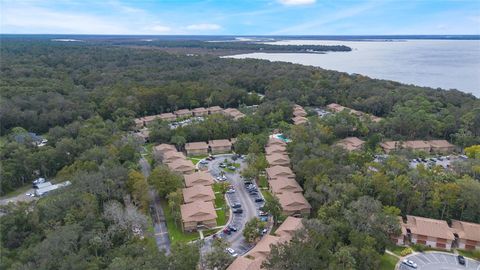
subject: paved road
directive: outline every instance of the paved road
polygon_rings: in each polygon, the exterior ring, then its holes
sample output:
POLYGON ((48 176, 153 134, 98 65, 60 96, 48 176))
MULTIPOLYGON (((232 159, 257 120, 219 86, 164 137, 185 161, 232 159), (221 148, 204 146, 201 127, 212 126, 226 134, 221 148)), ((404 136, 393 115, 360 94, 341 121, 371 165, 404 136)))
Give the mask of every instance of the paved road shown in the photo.
MULTIPOLYGON (((417 270, 476 270, 480 270, 480 262, 470 259, 466 258, 466 265, 460 265, 457 260, 457 255, 448 253, 440 252, 426 252, 424 253, 416 253, 406 257, 406 259, 410 260, 417 264, 418 266, 417 270)), ((400 261, 397 265, 396 269, 401 270, 413 270, 413 268, 403 264, 402 265, 400 261)))
MULTIPOLYGON (((154 233, 157 245, 160 250, 164 250, 168 255, 170 251, 170 242, 167 229, 166 222, 163 210, 160 204, 160 198, 156 191, 151 188, 149 192, 151 198, 150 213, 152 217, 154 229, 154 233)), ((150 175, 151 167, 147 160, 142 156, 139 161, 140 168, 144 176, 147 177, 150 175)))
MULTIPOLYGON (((233 214, 229 224, 233 225, 239 230, 229 235, 222 233, 219 235, 228 241, 233 249, 237 252, 239 256, 244 254, 253 247, 253 246, 245 241, 242 233, 245 223, 254 217, 258 216, 258 210, 263 204, 254 202, 254 197, 248 193, 239 172, 245 165, 243 160, 238 159, 234 162, 242 164, 239 170, 238 168, 235 173, 224 173, 227 177, 227 181, 235 187, 236 192, 232 194, 227 194, 227 200, 229 205, 236 203, 242 204, 243 214, 233 214)), ((218 165, 227 158, 231 162, 230 155, 218 155, 215 160, 209 162, 208 167, 208 171, 216 178, 223 171, 218 165)), ((206 239, 205 247, 202 251, 208 250, 211 239, 206 239)), ((258 196, 261 196, 260 191, 258 196)))

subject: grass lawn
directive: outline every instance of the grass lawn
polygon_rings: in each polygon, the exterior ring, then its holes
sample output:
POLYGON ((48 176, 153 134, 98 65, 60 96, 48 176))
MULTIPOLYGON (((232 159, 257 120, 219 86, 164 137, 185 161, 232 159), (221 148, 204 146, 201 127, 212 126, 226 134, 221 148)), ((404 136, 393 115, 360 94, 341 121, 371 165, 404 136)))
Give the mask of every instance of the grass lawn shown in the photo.
POLYGON ((194 165, 195 165, 201 160, 209 156, 205 155, 203 156, 193 156, 187 157, 187 159, 192 161, 194 165))
POLYGON ((400 254, 402 253, 400 252, 406 248, 408 247, 399 246, 391 244, 389 245, 388 245, 386 249, 387 249, 395 254, 399 256, 403 256, 400 254))
POLYGON ((172 244, 176 242, 184 242, 184 243, 192 241, 200 238, 200 236, 198 232, 186 232, 184 233, 181 228, 181 225, 176 225, 169 208, 166 204, 167 203, 163 201, 162 200, 161 205, 164 211, 170 240, 172 244))
POLYGON ((267 190, 261 190, 262 194, 266 201, 271 200, 273 197, 273 195, 267 190))
POLYGON ((398 262, 398 258, 395 258, 397 257, 385 253, 385 254, 381 256, 380 268, 378 269, 383 270, 394 270, 395 268, 396 263, 398 262))
POLYGON ((268 188, 269 184, 268 186, 268 180, 267 182, 266 176, 259 176, 257 183, 258 186, 262 188, 268 188))
POLYGON ((480 251, 470 251, 457 249, 457 252, 465 257, 472 258, 478 260, 480 260, 480 251))
MULTIPOLYGON (((228 212, 228 207, 225 200, 224 195, 220 193, 216 193, 215 196, 215 208, 221 208, 221 210, 216 210, 217 216, 217 226, 225 225, 228 219, 228 215, 229 211, 228 212)), ((216 191, 215 189, 214 187, 214 191, 216 191)))

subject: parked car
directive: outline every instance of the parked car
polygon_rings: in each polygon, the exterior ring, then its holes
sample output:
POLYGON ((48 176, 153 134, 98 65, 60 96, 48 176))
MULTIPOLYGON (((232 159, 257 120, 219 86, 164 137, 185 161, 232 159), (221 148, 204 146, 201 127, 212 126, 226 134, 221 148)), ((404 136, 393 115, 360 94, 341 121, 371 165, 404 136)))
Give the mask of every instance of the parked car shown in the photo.
POLYGON ((231 225, 228 226, 229 230, 235 232, 239 230, 235 227, 236 226, 231 225))
POLYGON ((222 163, 220 163, 219 166, 221 168, 225 168, 228 166, 226 164, 222 163))
POLYGON ((265 235, 267 233, 268 229, 266 228, 264 228, 261 232, 262 235, 265 235))
POLYGON ((238 209, 234 209, 233 212, 235 214, 239 214, 243 213, 243 210, 240 208, 236 208, 238 209))
POLYGON ((229 189, 225 192, 228 194, 230 194, 235 193, 235 189, 229 189))
POLYGON ((223 234, 224 233, 228 235, 232 234, 231 233, 230 229, 227 227, 223 230, 223 234))
POLYGON ((264 202, 264 199, 259 197, 260 198, 256 198, 255 201, 256 202, 264 202))
POLYGON ((206 160, 201 160, 199 163, 203 165, 209 164, 208 163, 208 161, 206 160))
POLYGON ((245 181, 244 184, 246 186, 248 186, 252 184, 253 183, 249 181, 245 181))
POLYGON ((263 211, 259 211, 259 216, 268 216, 268 213, 263 211))
POLYGON ((403 264, 410 267, 415 269, 417 268, 417 264, 410 260, 405 259, 405 260, 402 261, 402 265, 403 264))
POLYGON ((226 181, 227 179, 228 178, 224 175, 220 176, 219 175, 216 179, 218 180, 216 181, 226 181))
POLYGON ((239 203, 234 203, 231 207, 235 209, 237 208, 241 208, 241 204, 239 203))
POLYGON ((458 255, 457 258, 459 264, 461 265, 465 265, 466 261, 464 257, 462 255, 458 255))
POLYGON ((260 216, 260 220, 263 222, 267 222, 268 221, 268 217, 266 216, 260 216))
POLYGON ((236 257, 239 255, 235 252, 235 250, 231 248, 227 248, 226 250, 231 256, 236 257))
POLYGON ((237 168, 234 166, 228 166, 228 169, 235 171, 237 168))
POLYGON ((258 194, 258 192, 256 191, 252 191, 248 193, 253 196, 257 196, 258 194))

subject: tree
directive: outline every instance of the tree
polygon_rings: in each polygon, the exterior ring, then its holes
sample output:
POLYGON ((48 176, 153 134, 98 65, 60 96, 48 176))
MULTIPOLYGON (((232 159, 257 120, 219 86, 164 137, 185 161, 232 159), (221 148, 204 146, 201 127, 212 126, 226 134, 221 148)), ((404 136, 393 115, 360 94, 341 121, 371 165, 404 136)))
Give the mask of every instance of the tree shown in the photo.
POLYGON ((243 236, 244 236, 246 241, 250 243, 252 243, 256 241, 262 234, 262 230, 266 227, 266 223, 262 221, 258 218, 254 217, 245 224, 243 232, 243 236))
POLYGON ((225 251, 230 245, 227 241, 221 238, 214 239, 212 244, 213 250, 205 255, 204 262, 205 269, 215 270, 213 269, 222 270, 227 268, 231 264, 234 259, 232 256, 225 251))
POLYGON ((476 159, 480 159, 480 145, 471 145, 473 146, 467 147, 464 149, 465 153, 469 158, 476 159))
POLYGON ((274 226, 276 226, 280 217, 282 216, 283 209, 277 197, 275 196, 266 196, 266 201, 263 207, 262 206, 262 210, 271 214, 274 222, 274 226))
POLYGON ((178 226, 181 220, 180 205, 181 205, 183 200, 183 196, 181 192, 181 189, 177 189, 176 191, 172 192, 169 193, 166 198, 168 199, 168 204, 169 208, 177 226, 178 226))
POLYGON ((169 269, 182 270, 187 270, 196 269, 199 261, 200 256, 199 247, 197 244, 189 244, 177 242, 171 246, 171 253, 169 257, 169 265, 170 265, 169 269))
POLYGON ((160 196, 164 198, 171 192, 175 191, 179 188, 183 187, 183 180, 181 176, 177 174, 170 171, 167 167, 163 166, 157 166, 152 172, 148 178, 148 182, 155 188, 160 196))
POLYGON ((131 170, 128 175, 127 187, 131 195, 132 195, 133 203, 141 209, 145 214, 148 209, 150 200, 148 184, 143 174, 135 170, 131 170))

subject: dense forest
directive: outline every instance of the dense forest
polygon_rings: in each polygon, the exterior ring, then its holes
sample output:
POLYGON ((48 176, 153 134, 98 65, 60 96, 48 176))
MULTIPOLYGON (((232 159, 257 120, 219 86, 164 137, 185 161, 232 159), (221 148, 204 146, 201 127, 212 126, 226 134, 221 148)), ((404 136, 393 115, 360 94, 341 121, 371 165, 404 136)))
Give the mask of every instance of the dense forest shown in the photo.
POLYGON ((383 139, 419 139, 444 138, 462 147, 480 144, 480 100, 459 91, 424 88, 298 65, 257 60, 223 59, 207 55, 195 56, 174 55, 155 50, 144 50, 106 44, 69 44, 39 40, 34 42, 3 39, 1 48, 0 113, 2 185, 1 195, 29 184, 36 177, 43 176, 57 180, 70 180, 73 184, 64 191, 55 192, 35 203, 4 207, 5 215, 0 218, 1 269, 193 269, 200 259, 196 245, 174 245, 170 255, 159 253, 151 237, 140 237, 130 230, 133 226, 147 232, 150 220, 141 195, 147 193, 147 180, 139 173, 138 162, 141 144, 130 132, 136 117, 201 106, 237 107, 247 115, 238 121, 219 115, 191 125, 171 130, 166 122, 157 121, 151 128, 151 141, 155 143, 175 143, 180 150, 186 142, 237 137, 239 152, 261 154, 267 134, 275 129, 281 130, 293 140, 288 149, 297 178, 313 208, 311 219, 307 221, 305 231, 291 242, 274 249, 265 265, 268 269, 292 269, 335 268, 346 263, 353 269, 375 269, 388 241, 388 234, 396 232, 395 215, 412 214, 448 220, 453 218, 480 223, 480 186, 479 159, 473 158, 448 172, 435 168, 410 169, 407 161, 413 154, 408 151, 400 151, 381 163, 373 163, 373 154, 378 152, 378 143, 383 139), (311 117, 308 126, 290 126, 293 103, 305 106, 322 106, 332 102, 383 117, 380 123, 361 120, 345 112, 322 118, 311 117), (358 135, 367 141, 365 150, 353 154, 334 146, 335 139, 358 135), (48 139, 48 145, 41 147, 15 140, 15 135, 34 131, 48 139), (266 95, 263 100, 252 92, 266 95), (248 105, 260 104, 254 109, 248 105))

